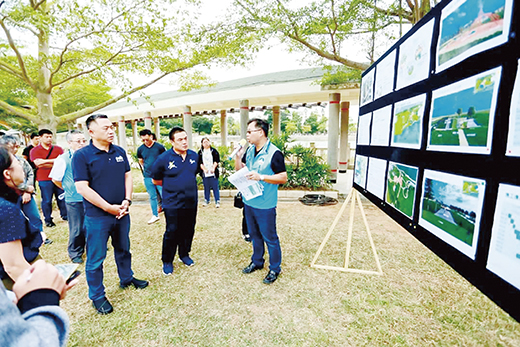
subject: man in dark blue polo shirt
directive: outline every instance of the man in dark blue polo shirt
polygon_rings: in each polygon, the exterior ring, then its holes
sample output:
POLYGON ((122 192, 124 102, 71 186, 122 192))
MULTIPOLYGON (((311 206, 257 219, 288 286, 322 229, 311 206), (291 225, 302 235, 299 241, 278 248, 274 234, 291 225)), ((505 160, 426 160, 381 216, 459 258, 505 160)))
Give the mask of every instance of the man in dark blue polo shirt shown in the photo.
POLYGON ((198 198, 196 176, 198 165, 198 154, 188 148, 188 136, 184 129, 175 126, 168 135, 173 145, 172 149, 165 152, 158 157, 152 169, 153 183, 163 187, 163 208, 166 220, 166 230, 164 234, 162 251, 163 273, 167 275, 173 274, 173 261, 178 248, 179 259, 186 265, 191 267, 195 262, 189 257, 195 228, 198 198))
POLYGON ((92 140, 90 144, 77 151, 72 159, 73 174, 77 191, 84 197, 87 253, 87 257, 85 269, 87 281, 89 288, 89 297, 92 301, 93 305, 100 314, 107 314, 113 311, 113 307, 105 296, 105 291, 103 283, 103 263, 106 257, 108 239, 111 235, 115 259, 119 275, 121 288, 126 288, 132 285, 137 288, 145 288, 149 282, 134 278, 131 266, 130 239, 129 240, 130 222, 129 209, 133 190, 131 173, 129 163, 124 149, 112 144, 114 137, 114 131, 111 121, 104 115, 92 115, 86 120, 86 125, 92 140))

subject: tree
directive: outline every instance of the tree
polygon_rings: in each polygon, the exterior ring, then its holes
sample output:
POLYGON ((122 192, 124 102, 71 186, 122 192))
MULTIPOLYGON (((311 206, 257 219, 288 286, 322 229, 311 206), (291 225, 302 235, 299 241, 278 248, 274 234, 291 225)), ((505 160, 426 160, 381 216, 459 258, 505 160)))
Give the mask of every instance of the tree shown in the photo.
POLYGON ((313 134, 325 132, 323 131, 326 130, 328 117, 322 116, 314 112, 312 112, 310 116, 305 120, 304 124, 308 126, 309 126, 310 129, 309 129, 308 133, 313 134))
MULTIPOLYGON (((430 2, 436 3, 436 0, 406 0, 407 9, 401 7, 400 2, 396 1, 385 7, 380 7, 375 0, 321 0, 310 2, 307 6, 302 6, 295 0, 235 0, 235 4, 243 18, 243 25, 248 26, 254 31, 263 33, 266 37, 277 36, 282 42, 286 42, 291 50, 299 50, 321 58, 326 61, 335 62, 351 69, 360 70, 366 70, 374 60, 374 45, 376 37, 372 33, 381 34, 383 30, 394 24, 410 23, 414 24, 430 10, 430 2), (345 55, 349 50, 347 43, 349 39, 355 39, 363 36, 363 42, 369 42, 369 62, 352 60, 345 55)), ((345 73, 349 69, 339 69, 345 73)))
POLYGON ((227 24, 198 24, 196 17, 196 1, 154 0, 92 0, 88 1, 64 0, 21 0, 7 3, 0 0, 0 64, 0 80, 7 78, 15 79, 34 95, 36 107, 30 111, 4 99, 0 99, 0 108, 12 114, 31 121, 39 126, 55 130, 58 125, 73 121, 129 96, 172 74, 179 75, 179 79, 185 83, 182 87, 186 89, 190 80, 199 86, 203 77, 192 68, 200 65, 238 63, 248 59, 244 47, 255 49, 257 41, 252 40, 255 34, 251 32, 246 33, 227 24), (54 99, 74 86, 75 80, 88 78, 115 85, 120 91, 110 99, 74 110, 64 107, 63 114, 57 114, 54 99), (128 78, 128 74, 143 74, 150 76, 148 82, 136 85, 128 78), (28 54, 34 46, 37 51, 28 54))
POLYGON ((201 116, 196 116, 198 117, 193 117, 193 123, 192 121, 194 131, 200 134, 211 134, 212 129, 213 125, 213 121, 207 117, 201 116))

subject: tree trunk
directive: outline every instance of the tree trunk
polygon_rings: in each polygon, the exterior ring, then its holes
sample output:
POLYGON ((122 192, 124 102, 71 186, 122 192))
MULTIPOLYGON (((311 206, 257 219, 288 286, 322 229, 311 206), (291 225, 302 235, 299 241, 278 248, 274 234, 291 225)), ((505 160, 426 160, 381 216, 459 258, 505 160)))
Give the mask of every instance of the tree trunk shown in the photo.
MULTIPOLYGON (((38 33, 38 61, 39 65, 37 85, 37 91, 38 115, 40 119, 38 126, 39 129, 46 128, 56 133, 58 122, 53 111, 53 100, 50 85, 50 71, 47 67, 49 52, 49 35, 47 30, 42 27, 38 33)), ((45 13, 47 10, 47 3, 43 1, 40 7, 41 12, 45 13)))

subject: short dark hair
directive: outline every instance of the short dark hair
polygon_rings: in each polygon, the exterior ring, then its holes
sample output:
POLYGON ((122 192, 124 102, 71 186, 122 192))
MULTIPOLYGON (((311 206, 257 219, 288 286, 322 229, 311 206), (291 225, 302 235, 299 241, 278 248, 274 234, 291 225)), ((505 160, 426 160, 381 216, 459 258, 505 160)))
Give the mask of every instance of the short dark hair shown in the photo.
POLYGON ((152 135, 152 134, 151 130, 147 129, 144 129, 140 131, 139 134, 140 136, 144 136, 148 135, 148 136, 152 135))
POLYGON ((42 129, 40 130, 39 130, 38 134, 39 136, 43 136, 44 134, 48 134, 53 135, 53 132, 51 130, 47 129, 42 129))
POLYGON ((31 133, 30 138, 30 139, 34 139, 35 137, 39 137, 40 135, 38 133, 35 132, 31 133))
POLYGON ((266 121, 262 119, 258 118, 253 118, 248 121, 248 125, 254 122, 255 122, 255 125, 256 129, 262 129, 266 137, 268 136, 269 128, 269 123, 266 121))
POLYGON ((95 114, 90 116, 89 116, 86 121, 86 125, 87 129, 90 129, 90 124, 100 118, 108 118, 108 116, 103 114, 95 114))
POLYGON ((181 127, 174 127, 170 130, 169 134, 169 138, 170 140, 174 140, 174 135, 177 133, 181 132, 185 132, 185 130, 181 127))

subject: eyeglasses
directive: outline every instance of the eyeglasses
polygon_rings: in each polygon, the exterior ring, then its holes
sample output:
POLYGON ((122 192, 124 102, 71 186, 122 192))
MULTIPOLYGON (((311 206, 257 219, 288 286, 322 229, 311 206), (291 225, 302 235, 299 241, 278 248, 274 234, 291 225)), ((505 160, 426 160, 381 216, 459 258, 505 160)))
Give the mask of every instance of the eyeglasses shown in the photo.
POLYGON ((250 134, 254 132, 262 131, 262 129, 258 129, 254 130, 250 130, 250 132, 248 129, 247 134, 250 134))
POLYGON ((79 143, 87 143, 87 140, 74 140, 76 141, 72 141, 70 142, 79 143))

